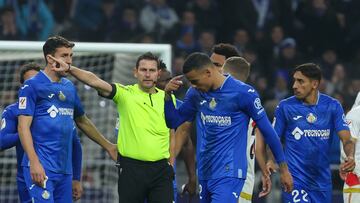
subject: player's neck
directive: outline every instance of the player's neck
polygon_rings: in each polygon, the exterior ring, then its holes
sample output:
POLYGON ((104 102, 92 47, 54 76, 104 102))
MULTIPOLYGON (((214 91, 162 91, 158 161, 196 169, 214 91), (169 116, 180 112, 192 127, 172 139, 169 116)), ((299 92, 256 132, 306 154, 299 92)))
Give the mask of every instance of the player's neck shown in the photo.
POLYGON ((213 77, 215 77, 214 80, 213 87, 212 85, 212 90, 215 90, 221 87, 223 84, 226 78, 223 74, 217 74, 213 77))
POLYGON ((156 87, 154 86, 150 88, 145 88, 140 85, 138 85, 139 89, 144 92, 147 93, 151 94, 155 94, 157 91, 156 92, 156 87))
POLYGON ((318 91, 312 91, 303 101, 304 103, 309 105, 313 105, 317 104, 318 100, 318 93, 319 95, 318 91))
POLYGON ((51 68, 47 66, 44 70, 44 73, 50 78, 52 82, 59 82, 61 78, 59 77, 58 76, 55 72, 51 70, 51 68))

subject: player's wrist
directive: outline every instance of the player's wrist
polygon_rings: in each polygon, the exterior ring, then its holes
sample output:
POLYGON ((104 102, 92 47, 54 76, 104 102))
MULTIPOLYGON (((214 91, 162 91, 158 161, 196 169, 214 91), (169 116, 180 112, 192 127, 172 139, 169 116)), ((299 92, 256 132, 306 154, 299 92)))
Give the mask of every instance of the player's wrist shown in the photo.
POLYGON ((284 162, 279 163, 279 168, 280 172, 283 172, 288 171, 288 167, 287 162, 284 161, 284 162))

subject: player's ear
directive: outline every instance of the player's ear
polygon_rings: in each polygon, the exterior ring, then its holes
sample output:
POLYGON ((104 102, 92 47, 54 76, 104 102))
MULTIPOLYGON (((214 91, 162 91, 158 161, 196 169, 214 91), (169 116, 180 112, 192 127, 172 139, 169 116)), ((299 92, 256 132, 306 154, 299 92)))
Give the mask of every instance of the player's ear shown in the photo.
POLYGON ((51 59, 50 54, 47 54, 46 57, 47 62, 52 64, 54 61, 55 60, 51 59))

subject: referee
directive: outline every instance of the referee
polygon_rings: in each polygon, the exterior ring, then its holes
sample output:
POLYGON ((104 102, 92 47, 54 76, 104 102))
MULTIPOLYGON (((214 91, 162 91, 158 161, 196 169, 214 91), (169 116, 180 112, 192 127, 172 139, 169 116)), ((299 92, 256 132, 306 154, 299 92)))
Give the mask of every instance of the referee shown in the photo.
POLYGON ((100 95, 113 100, 117 107, 120 119, 117 145, 119 153, 118 159, 119 167, 119 177, 118 184, 119 202, 124 203, 144 203, 144 201, 160 203, 169 203, 173 202, 173 193, 172 182, 174 178, 174 172, 172 167, 168 162, 170 155, 169 149, 170 139, 170 130, 166 125, 164 117, 164 100, 165 92, 155 87, 159 74, 159 61, 158 57, 149 52, 138 57, 134 71, 134 75, 137 79, 137 84, 124 86, 118 83, 111 84, 101 79, 91 72, 83 70, 67 64, 60 60, 55 60, 62 66, 53 69, 57 71, 64 71, 68 72, 80 81, 96 89, 100 95))

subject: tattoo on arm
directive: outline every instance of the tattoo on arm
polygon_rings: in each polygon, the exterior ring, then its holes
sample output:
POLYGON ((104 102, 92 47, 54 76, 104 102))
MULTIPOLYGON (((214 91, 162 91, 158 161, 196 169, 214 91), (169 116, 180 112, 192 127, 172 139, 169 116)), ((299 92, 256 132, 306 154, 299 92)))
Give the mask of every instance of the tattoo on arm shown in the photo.
POLYGON ((343 143, 343 145, 344 151, 347 157, 351 156, 352 158, 354 155, 354 150, 355 146, 353 140, 351 139, 348 140, 343 143))

